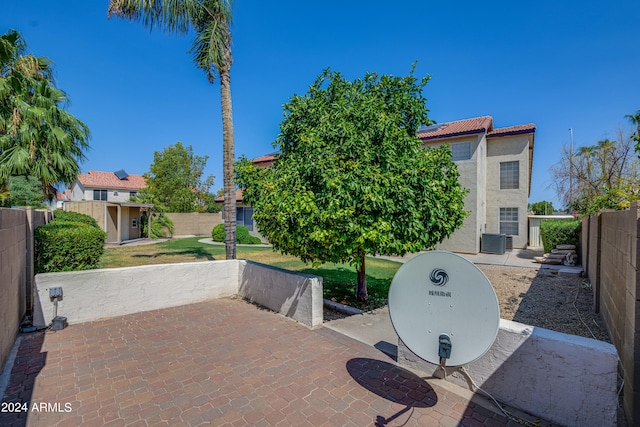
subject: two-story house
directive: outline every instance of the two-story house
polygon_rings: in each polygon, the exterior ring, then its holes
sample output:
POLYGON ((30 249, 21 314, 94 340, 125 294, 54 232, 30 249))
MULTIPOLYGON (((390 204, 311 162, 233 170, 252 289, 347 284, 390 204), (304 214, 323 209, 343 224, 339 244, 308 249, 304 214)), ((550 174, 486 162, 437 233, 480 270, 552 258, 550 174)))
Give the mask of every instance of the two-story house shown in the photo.
POLYGON ((494 129, 492 116, 474 118, 433 125, 419 130, 418 137, 424 142, 426 147, 446 144, 450 146, 454 160, 460 173, 460 184, 469 191, 465 201, 465 209, 471 213, 465 220, 462 228, 455 232, 438 247, 440 249, 465 253, 478 253, 481 249, 481 239, 483 234, 502 234, 507 235, 514 248, 524 248, 527 244, 528 223, 527 212, 531 181, 535 127, 534 123, 494 129))
POLYGON ((147 187, 144 177, 140 175, 128 174, 123 170, 112 172, 105 172, 92 170, 85 174, 79 174, 77 179, 70 188, 70 200, 63 203, 64 210, 79 212, 92 216, 107 234, 106 243, 118 243, 143 237, 141 228, 141 220, 143 215, 148 215, 154 205, 131 202, 130 200, 140 189, 147 187))

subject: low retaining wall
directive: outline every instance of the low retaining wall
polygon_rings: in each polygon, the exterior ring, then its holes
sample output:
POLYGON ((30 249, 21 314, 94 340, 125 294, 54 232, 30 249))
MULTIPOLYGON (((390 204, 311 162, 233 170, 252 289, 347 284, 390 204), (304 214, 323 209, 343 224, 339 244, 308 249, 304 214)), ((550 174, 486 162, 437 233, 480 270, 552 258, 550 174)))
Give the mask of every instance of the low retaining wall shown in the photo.
MULTIPOLYGON (((594 426, 615 425, 617 406, 617 371, 618 357, 614 346, 604 342, 556 332, 501 319, 497 338, 490 350, 479 359, 465 367, 466 372, 474 382, 499 401, 552 422, 567 426, 594 426)), ((413 353, 399 339, 398 354, 398 363, 427 373, 441 372, 440 368, 421 359, 413 353)), ((470 387, 469 381, 464 374, 452 368, 447 368, 447 379, 464 387, 470 387)))
POLYGON ((33 326, 42 327, 49 325, 54 316, 54 306, 49 297, 49 287, 63 287, 63 298, 58 305, 58 315, 66 317, 70 324, 90 321, 140 312, 194 303, 212 299, 239 295, 270 309, 288 316, 308 326, 322 325, 322 279, 314 276, 302 275, 252 262, 240 260, 170 264, 73 272, 37 274, 33 326))

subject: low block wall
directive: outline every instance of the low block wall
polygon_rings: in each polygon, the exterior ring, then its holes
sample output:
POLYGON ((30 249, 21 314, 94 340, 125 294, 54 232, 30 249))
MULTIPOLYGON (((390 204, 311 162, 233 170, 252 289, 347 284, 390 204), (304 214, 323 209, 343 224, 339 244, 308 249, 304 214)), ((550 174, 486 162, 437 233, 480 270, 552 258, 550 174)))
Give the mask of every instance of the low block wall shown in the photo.
POLYGON ((298 273, 248 261, 241 266, 240 282, 238 290, 238 295, 251 301, 279 312, 304 324, 314 326, 321 325, 323 321, 323 297, 322 278, 315 276, 298 273))
POLYGON ((322 325, 322 283, 320 278, 298 274, 242 260, 219 261, 171 264, 71 272, 38 274, 35 279, 36 286, 34 310, 34 326, 43 327, 49 324, 54 316, 54 306, 49 297, 49 287, 63 287, 63 298, 58 305, 58 315, 66 317, 70 324, 89 321, 175 306, 184 305, 211 299, 240 295, 268 308, 293 318, 309 326, 322 325), (261 286, 268 286, 269 292, 262 290, 261 286), (268 298, 259 296, 266 293, 270 294, 268 298))
MULTIPOLYGON (((466 373, 483 389, 505 404, 525 411, 549 421, 567 426, 594 426, 615 425, 617 406, 617 372, 618 356, 614 346, 604 342, 556 332, 501 319, 499 333, 492 347, 484 356, 465 367, 466 373)), ((398 349, 398 363, 428 373, 436 373, 440 368, 421 359, 409 350, 400 339, 398 349)), ((462 372, 453 372, 446 378, 464 387, 469 387, 469 382, 462 372)))

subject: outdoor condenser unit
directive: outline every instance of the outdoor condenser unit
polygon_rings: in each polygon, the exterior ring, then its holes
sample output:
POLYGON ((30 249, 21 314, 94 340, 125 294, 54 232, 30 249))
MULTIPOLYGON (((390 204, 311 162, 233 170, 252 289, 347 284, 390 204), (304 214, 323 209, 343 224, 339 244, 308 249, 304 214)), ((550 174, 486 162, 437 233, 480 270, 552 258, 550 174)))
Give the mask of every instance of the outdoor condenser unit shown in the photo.
POLYGON ((513 236, 509 235, 506 235, 505 238, 505 248, 506 252, 510 252, 513 251, 513 236))
POLYGON ((504 254, 506 245, 506 234, 495 234, 483 233, 481 239, 481 252, 485 253, 500 254, 504 254))

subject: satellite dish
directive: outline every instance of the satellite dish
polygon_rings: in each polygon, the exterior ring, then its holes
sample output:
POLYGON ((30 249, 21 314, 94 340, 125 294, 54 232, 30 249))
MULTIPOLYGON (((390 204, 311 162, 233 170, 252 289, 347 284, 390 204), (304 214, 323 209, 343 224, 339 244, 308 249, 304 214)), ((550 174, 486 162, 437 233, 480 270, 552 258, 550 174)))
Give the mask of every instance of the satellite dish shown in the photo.
POLYGON ((469 261, 461 256, 446 251, 430 251, 416 256, 408 261, 397 271, 390 286, 388 304, 392 324, 398 335, 409 349, 424 360, 437 365, 458 366, 465 365, 476 360, 486 353, 494 342, 498 332, 500 316, 498 300, 491 284, 482 271, 469 261))

